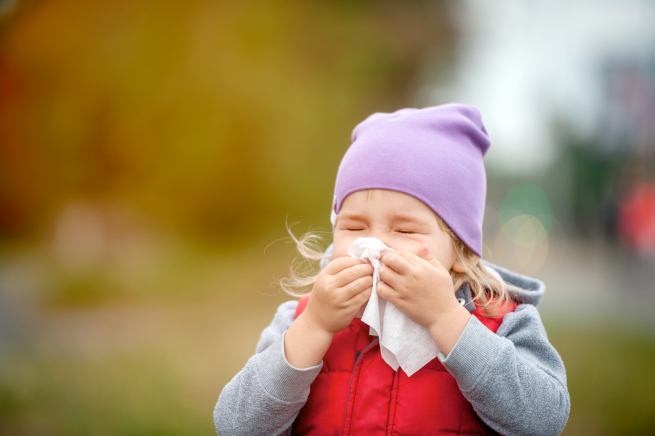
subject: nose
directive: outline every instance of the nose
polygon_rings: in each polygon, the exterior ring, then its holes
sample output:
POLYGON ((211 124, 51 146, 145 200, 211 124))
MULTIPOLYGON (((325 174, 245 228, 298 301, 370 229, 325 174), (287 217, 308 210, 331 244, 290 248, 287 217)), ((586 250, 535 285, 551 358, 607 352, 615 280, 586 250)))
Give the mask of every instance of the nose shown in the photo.
POLYGON ((366 236, 369 237, 375 238, 381 241, 386 245, 390 247, 391 247, 389 239, 389 232, 384 231, 381 229, 371 228, 366 236))

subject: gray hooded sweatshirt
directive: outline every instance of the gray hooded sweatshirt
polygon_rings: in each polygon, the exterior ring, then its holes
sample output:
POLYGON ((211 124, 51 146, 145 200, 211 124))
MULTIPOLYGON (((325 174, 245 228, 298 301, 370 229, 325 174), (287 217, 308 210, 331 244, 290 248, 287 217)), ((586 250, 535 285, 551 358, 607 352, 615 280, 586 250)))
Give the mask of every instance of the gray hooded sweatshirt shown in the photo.
MULTIPOLYGON (((486 262, 484 263, 498 272, 503 280, 521 289, 510 293, 519 304, 515 311, 506 315, 496 333, 491 332, 473 315, 455 346, 447 356, 440 353, 438 359, 456 380, 462 393, 482 420, 493 429, 503 435, 556 435, 563 431, 571 408, 563 362, 555 349, 549 342, 536 307, 543 297, 546 288, 541 281, 517 274, 486 262)), ((290 435, 293 422, 307 400, 311 384, 322 368, 322 363, 306 369, 297 369, 288 363, 284 354, 284 335, 294 320, 297 301, 289 301, 280 305, 271 324, 264 329, 256 348, 256 354, 248 360, 245 366, 222 390, 214 411, 214 421, 218 436, 290 435)), ((457 291, 457 298, 463 298, 464 306, 470 311, 474 310, 470 291, 465 287, 457 291)))

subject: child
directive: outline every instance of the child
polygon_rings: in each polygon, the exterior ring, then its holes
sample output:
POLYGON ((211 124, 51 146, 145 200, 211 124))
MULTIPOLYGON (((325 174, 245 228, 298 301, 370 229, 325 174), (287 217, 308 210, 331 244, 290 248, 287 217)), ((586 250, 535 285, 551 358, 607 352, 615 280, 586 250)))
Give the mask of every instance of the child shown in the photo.
MULTIPOLYGON (((482 261, 482 224, 486 192, 483 157, 491 143, 476 107, 452 104, 423 109, 404 109, 391 114, 374 114, 353 130, 353 142, 339 166, 332 213, 334 242, 325 254, 314 252, 304 244, 312 239, 311 235, 298 241, 300 252, 311 258, 323 257, 330 260, 313 280, 311 295, 282 304, 259 340, 256 354, 222 391, 213 414, 218 435, 452 435, 456 434, 557 435, 563 430, 571 408, 563 362, 548 341, 536 307, 545 292, 544 284, 482 261), (359 320, 372 292, 373 266, 348 255, 348 248, 359 237, 376 238, 394 250, 383 252, 376 293, 431 336, 440 353, 410 377, 401 368, 395 370, 382 358, 378 338, 370 335, 369 326, 359 320)), ((293 273, 297 283, 309 281, 293 273)))

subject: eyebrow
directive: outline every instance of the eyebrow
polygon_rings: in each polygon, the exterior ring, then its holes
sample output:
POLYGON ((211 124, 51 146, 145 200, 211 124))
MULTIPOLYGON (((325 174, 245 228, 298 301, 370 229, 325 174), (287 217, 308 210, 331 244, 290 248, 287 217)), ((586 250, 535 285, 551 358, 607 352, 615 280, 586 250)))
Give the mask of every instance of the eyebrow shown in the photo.
POLYGON ((339 214, 339 219, 346 219, 353 220, 364 221, 367 219, 362 215, 350 213, 345 213, 347 214, 339 214))
MULTIPOLYGON (((392 216, 391 221, 395 223, 407 223, 418 224, 422 225, 426 224, 423 220, 419 219, 412 215, 401 214, 392 216)), ((340 214, 338 218, 345 220, 361 221, 365 221, 368 219, 364 216, 359 214, 353 213, 348 213, 344 214, 340 214)))
POLYGON ((403 223, 407 223, 423 225, 427 224, 425 221, 412 215, 399 214, 392 217, 392 222, 403 223))

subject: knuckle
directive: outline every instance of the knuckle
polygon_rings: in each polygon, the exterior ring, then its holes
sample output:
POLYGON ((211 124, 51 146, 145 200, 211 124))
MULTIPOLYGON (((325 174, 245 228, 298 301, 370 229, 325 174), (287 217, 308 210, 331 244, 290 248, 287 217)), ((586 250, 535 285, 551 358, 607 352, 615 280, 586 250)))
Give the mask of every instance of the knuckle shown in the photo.
POLYGON ((351 266, 357 266, 363 264, 360 262, 362 262, 361 260, 354 257, 348 257, 348 262, 347 264, 351 266))

